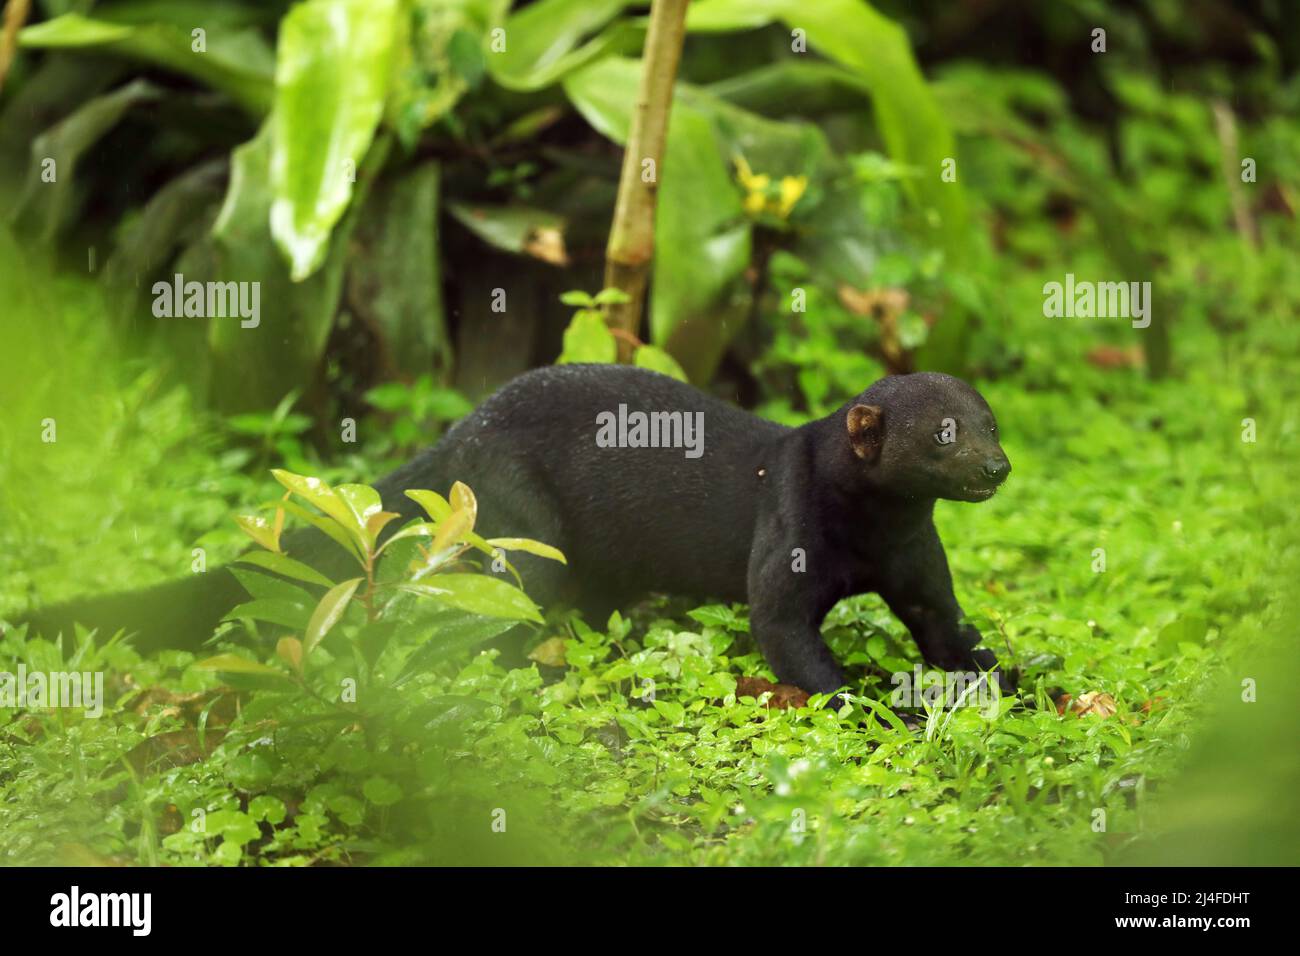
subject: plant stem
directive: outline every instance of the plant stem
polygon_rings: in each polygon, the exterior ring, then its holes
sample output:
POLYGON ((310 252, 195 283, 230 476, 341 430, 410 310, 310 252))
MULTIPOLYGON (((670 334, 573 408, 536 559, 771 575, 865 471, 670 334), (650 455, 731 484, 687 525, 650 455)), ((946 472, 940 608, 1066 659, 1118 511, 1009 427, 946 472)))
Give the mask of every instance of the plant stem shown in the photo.
MULTIPOLYGON (((605 287, 619 289, 628 295, 629 302, 607 306, 607 318, 612 328, 635 336, 639 329, 654 247, 654 222, 658 188, 675 79, 683 43, 687 0, 652 0, 642 67, 641 82, 624 155, 613 222, 607 248, 605 287)), ((625 361, 632 355, 631 341, 619 336, 619 358, 625 361)))

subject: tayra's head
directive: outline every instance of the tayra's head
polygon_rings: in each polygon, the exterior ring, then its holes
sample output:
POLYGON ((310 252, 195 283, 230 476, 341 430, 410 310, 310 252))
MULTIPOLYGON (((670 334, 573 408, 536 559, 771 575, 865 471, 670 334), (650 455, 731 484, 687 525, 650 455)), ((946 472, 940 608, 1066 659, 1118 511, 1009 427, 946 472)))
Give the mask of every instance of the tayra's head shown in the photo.
POLYGON ((938 373, 923 372, 882 378, 839 412, 852 450, 871 486, 910 498, 938 498, 974 502, 989 499, 1010 473, 1011 465, 999 442, 997 422, 986 401, 975 389, 958 378, 938 373))

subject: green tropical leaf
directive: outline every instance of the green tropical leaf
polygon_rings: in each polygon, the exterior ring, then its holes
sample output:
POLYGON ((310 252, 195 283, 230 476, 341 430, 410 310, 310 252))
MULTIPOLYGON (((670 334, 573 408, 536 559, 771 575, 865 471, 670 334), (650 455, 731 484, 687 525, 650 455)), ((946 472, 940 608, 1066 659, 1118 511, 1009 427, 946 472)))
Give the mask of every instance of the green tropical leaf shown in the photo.
POLYGON ((396 0, 308 0, 293 7, 281 23, 275 81, 275 107, 272 114, 271 233, 290 265, 290 276, 296 282, 307 278, 324 263, 332 229, 346 210, 357 174, 382 116, 392 66, 400 3, 396 0))
POLYGON ((303 655, 305 659, 329 632, 343 615, 353 595, 364 579, 355 578, 340 583, 332 588, 321 599, 310 618, 303 639, 303 655))
POLYGON ((272 59, 259 31, 252 29, 228 31, 214 30, 205 38, 205 50, 194 50, 194 39, 190 31, 167 23, 141 24, 115 23, 70 12, 53 19, 27 27, 19 34, 20 45, 28 49, 91 50, 136 59, 186 75, 228 95, 254 116, 261 117, 270 107, 272 96, 272 59))
POLYGON ((535 604, 519 589, 499 579, 477 574, 440 574, 433 579, 433 583, 399 584, 400 589, 411 593, 429 597, 451 607, 490 617, 538 622, 543 620, 535 604))
POLYGON ((265 551, 261 552, 253 551, 243 555, 237 560, 241 563, 251 564, 282 575, 309 583, 329 587, 333 585, 332 581, 309 566, 284 555, 265 551))

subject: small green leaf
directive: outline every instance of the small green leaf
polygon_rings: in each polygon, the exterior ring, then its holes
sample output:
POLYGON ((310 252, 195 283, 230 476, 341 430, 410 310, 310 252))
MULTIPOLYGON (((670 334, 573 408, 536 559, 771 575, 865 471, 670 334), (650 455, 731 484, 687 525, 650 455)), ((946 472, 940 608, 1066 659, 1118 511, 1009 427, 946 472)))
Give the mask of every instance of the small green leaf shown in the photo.
POLYGON ((646 345, 637 349, 633 357, 633 365, 661 373, 685 382, 687 378, 686 374, 678 362, 666 351, 658 347, 650 345, 646 345))
POLYGON ((364 579, 355 578, 340 583, 324 595, 310 618, 303 638, 303 656, 308 656, 343 615, 352 596, 364 579))
POLYGON ((261 552, 249 552, 237 559, 241 563, 251 564, 287 577, 313 584, 329 587, 333 585, 332 581, 309 566, 279 553, 261 552))
POLYGON ((247 618, 267 622, 293 629, 301 629, 308 615, 308 606, 294 601, 270 598, 256 598, 255 600, 238 605, 226 613, 222 620, 232 621, 247 618))
POLYGON ((600 313, 589 311, 581 311, 575 314, 563 336, 563 350, 555 364, 590 363, 613 363, 617 357, 617 343, 600 313))
POLYGON ((487 539, 489 545, 510 551, 521 551, 567 564, 566 558, 560 550, 552 546, 527 538, 504 537, 487 539))
POLYGON ((234 521, 253 541, 271 553, 278 553, 280 549, 278 535, 273 525, 260 515, 235 515, 234 521))
POLYGON ((659 700, 655 700, 653 703, 654 708, 671 724, 675 726, 681 726, 685 719, 685 708, 681 704, 674 702, 659 700))
POLYGON ((451 505, 439 493, 428 490, 408 490, 403 493, 409 498, 417 502, 426 512, 434 522, 440 522, 446 519, 452 512, 451 505))
POLYGON ((398 785, 384 777, 376 776, 367 780, 362 789, 366 799, 377 806, 389 806, 398 802, 402 797, 402 790, 398 785))

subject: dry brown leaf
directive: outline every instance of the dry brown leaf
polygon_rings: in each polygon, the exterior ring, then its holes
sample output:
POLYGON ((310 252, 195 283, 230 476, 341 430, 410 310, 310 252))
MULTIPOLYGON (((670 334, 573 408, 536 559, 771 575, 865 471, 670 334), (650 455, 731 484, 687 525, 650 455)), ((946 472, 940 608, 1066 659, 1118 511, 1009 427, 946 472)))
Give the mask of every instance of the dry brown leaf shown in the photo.
POLYGON ((560 230, 552 227, 538 227, 531 232, 524 243, 524 252, 540 260, 559 266, 565 266, 569 263, 563 235, 560 230))
POLYGON ((1087 360, 1096 367, 1104 369, 1137 368, 1143 366, 1144 358, 1141 348, 1136 346, 1125 348, 1109 345, 1099 345, 1090 350, 1087 354, 1087 360))
POLYGON ((880 351, 890 371, 895 373, 909 371, 909 359, 899 341, 898 317, 907 307, 910 301, 909 293, 905 289, 888 287, 870 290, 860 290, 842 283, 837 290, 841 304, 854 314, 873 319, 880 327, 880 351))
POLYGON ((156 735, 143 741, 128 753, 126 759, 138 773, 147 772, 159 766, 166 768, 181 766, 199 762, 209 756, 224 737, 224 731, 212 729, 207 730, 204 740, 204 748, 200 750, 197 730, 185 729, 156 735))
POLYGON ((1111 695, 1101 692, 1086 692, 1071 700, 1067 694, 1063 700, 1068 702, 1068 710, 1078 716, 1094 715, 1106 718, 1114 715, 1117 711, 1117 704, 1111 695))
POLYGON ((527 656, 531 659, 545 666, 556 667, 562 667, 566 666, 565 649, 565 639, 557 636, 548 639, 536 646, 527 656))
POLYGON ((192 693, 178 693, 161 686, 154 686, 144 690, 132 706, 133 712, 143 716, 152 712, 155 707, 162 707, 164 715, 180 717, 189 723, 196 724, 201 713, 211 702, 216 701, 209 712, 207 726, 221 726, 233 719, 238 709, 238 695, 231 687, 223 686, 192 693))
POLYGON ((805 706, 809 697, 808 693, 793 685, 773 683, 763 678, 743 676, 737 679, 736 698, 747 697, 759 698, 762 694, 771 691, 771 696, 765 705, 770 708, 783 709, 792 707, 797 708, 805 706))

